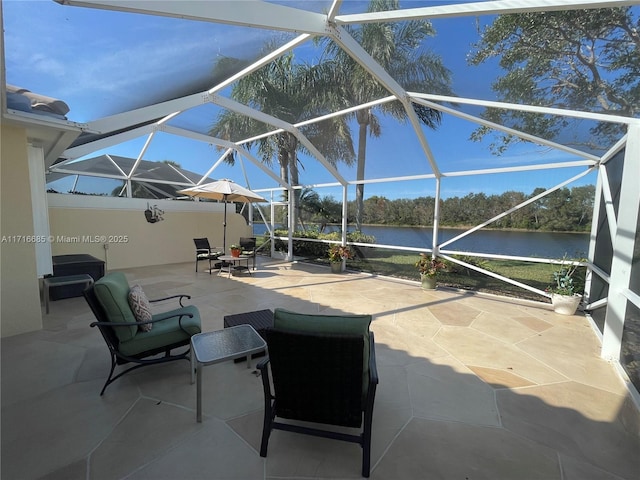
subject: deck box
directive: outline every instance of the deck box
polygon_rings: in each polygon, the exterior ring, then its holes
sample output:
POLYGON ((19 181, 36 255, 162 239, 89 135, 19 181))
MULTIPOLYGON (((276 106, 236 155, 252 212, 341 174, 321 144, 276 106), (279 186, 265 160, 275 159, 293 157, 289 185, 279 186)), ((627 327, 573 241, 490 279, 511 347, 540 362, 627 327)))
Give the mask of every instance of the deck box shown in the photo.
MULTIPOLYGON (((87 254, 71 254, 67 255, 58 255, 52 257, 53 263, 53 277, 83 274, 90 274, 95 281, 105 275, 105 262, 97 258, 87 254)), ((50 299, 53 300, 82 296, 84 285, 68 285, 70 286, 51 287, 50 292, 50 299)))

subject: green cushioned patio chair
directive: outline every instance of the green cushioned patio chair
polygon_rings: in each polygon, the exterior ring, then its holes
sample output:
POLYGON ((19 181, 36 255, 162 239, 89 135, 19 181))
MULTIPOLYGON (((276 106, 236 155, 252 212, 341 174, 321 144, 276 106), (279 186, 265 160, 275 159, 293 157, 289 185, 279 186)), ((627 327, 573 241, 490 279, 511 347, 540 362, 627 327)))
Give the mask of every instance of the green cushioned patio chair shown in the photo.
POLYGON ((177 295, 148 301, 153 303, 171 299, 178 299, 179 307, 166 312, 150 315, 151 319, 143 322, 137 321, 129 303, 130 287, 124 274, 120 272, 113 272, 104 276, 83 292, 85 298, 98 321, 91 323, 90 327, 98 327, 109 349, 111 356, 111 370, 100 394, 103 395, 108 385, 123 375, 140 367, 182 359, 191 360, 189 347, 180 353, 170 353, 175 349, 190 345, 191 336, 201 332, 201 323, 199 311, 194 305, 182 305, 183 298, 189 299, 190 295, 177 295), (128 363, 136 364, 113 377, 116 365, 123 365, 128 363), (145 332, 139 328, 144 325, 152 325, 151 329, 145 332))
POLYGON ((272 430, 276 429, 357 443, 362 447, 362 476, 369 477, 372 420, 376 388, 378 381, 373 333, 369 331, 371 315, 349 315, 339 316, 307 315, 276 309, 274 313, 274 327, 265 331, 269 357, 259 363, 265 399, 265 408, 260 455, 266 458, 269 438, 272 430), (341 433, 326 428, 327 424, 360 430, 357 434, 341 433), (320 424, 318 428, 310 426, 305 422, 320 424), (286 422, 276 421, 276 417, 287 420, 286 422))

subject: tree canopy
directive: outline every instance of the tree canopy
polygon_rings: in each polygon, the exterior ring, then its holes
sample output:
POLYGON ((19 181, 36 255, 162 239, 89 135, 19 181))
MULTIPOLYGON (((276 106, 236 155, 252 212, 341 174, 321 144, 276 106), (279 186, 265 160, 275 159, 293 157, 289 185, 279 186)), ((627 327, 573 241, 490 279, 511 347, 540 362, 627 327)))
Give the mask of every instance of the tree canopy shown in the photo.
MULTIPOLYGON (((573 10, 502 15, 482 31, 480 41, 475 44, 469 62, 476 66, 495 57, 506 73, 494 82, 493 87, 502 101, 509 102, 581 110, 635 117, 640 111, 640 18, 636 10, 628 7, 585 10, 573 10)), ((484 114, 485 118, 529 133, 548 138, 556 137, 566 125, 565 119, 527 112, 488 109, 484 114)), ((618 139, 624 127, 618 124, 601 122, 590 130, 589 138, 577 139, 574 143, 598 150, 618 139)), ((492 145, 494 152, 501 153, 516 137, 501 134, 498 141, 492 145)), ((473 133, 472 138, 479 141, 491 130, 482 126, 473 133)))
MULTIPOLYGON (((594 204, 595 187, 590 185, 559 189, 524 207, 520 208, 490 224, 486 228, 587 232, 591 226, 594 204)), ((462 197, 456 196, 441 200, 440 209, 440 225, 444 227, 467 227, 480 224, 506 211, 543 192, 544 188, 538 187, 531 194, 515 191, 507 191, 500 194, 470 193, 462 197)), ((372 196, 364 200, 363 223, 371 225, 404 226, 433 226, 435 198, 430 196, 414 198, 389 199, 383 196, 372 196)), ((328 223, 340 224, 342 204, 330 195, 321 198, 310 189, 305 189, 302 203, 304 207, 301 214, 307 224, 318 225, 321 232, 328 223)), ((357 206, 354 200, 348 202, 348 222, 353 225, 357 206)), ((283 219, 277 218, 278 223, 283 219)))

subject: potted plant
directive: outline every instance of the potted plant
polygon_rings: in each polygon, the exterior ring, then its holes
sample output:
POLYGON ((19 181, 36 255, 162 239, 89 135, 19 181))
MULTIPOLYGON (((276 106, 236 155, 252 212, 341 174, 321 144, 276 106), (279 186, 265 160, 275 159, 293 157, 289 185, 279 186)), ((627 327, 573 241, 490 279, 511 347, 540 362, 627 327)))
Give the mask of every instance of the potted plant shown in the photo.
POLYGON ((340 273, 342 269, 342 264, 343 260, 350 259, 353 257, 353 252, 350 246, 344 246, 336 244, 332 244, 328 251, 328 255, 331 267, 332 273, 340 273))
POLYGON ((570 261, 565 254, 560 264, 560 269, 553 272, 554 284, 546 288, 545 291, 551 294, 551 301, 555 312, 564 315, 573 315, 577 309, 582 297, 582 287, 576 283, 574 276, 579 266, 579 261, 570 261))
POLYGON ((433 258, 425 253, 420 253, 420 257, 415 265, 419 272, 423 289, 428 290, 432 290, 436 288, 436 278, 439 272, 445 268, 445 263, 437 258, 433 258))
POLYGON ((234 257, 238 257, 240 256, 242 252, 242 248, 238 245, 236 244, 232 244, 229 248, 232 256, 234 257))

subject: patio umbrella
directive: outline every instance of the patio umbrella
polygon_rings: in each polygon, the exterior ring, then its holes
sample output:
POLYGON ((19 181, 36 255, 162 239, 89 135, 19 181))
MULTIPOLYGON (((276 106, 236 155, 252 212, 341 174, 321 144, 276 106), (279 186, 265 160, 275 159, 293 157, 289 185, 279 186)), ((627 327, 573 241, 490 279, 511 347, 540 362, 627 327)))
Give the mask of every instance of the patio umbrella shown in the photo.
POLYGON ((256 202, 264 202, 268 201, 258 194, 247 189, 228 179, 222 179, 207 184, 199 185, 178 191, 177 193, 183 194, 194 197, 204 198, 225 201, 224 211, 223 234, 223 251, 226 251, 226 230, 227 208, 227 202, 253 203, 256 202))

